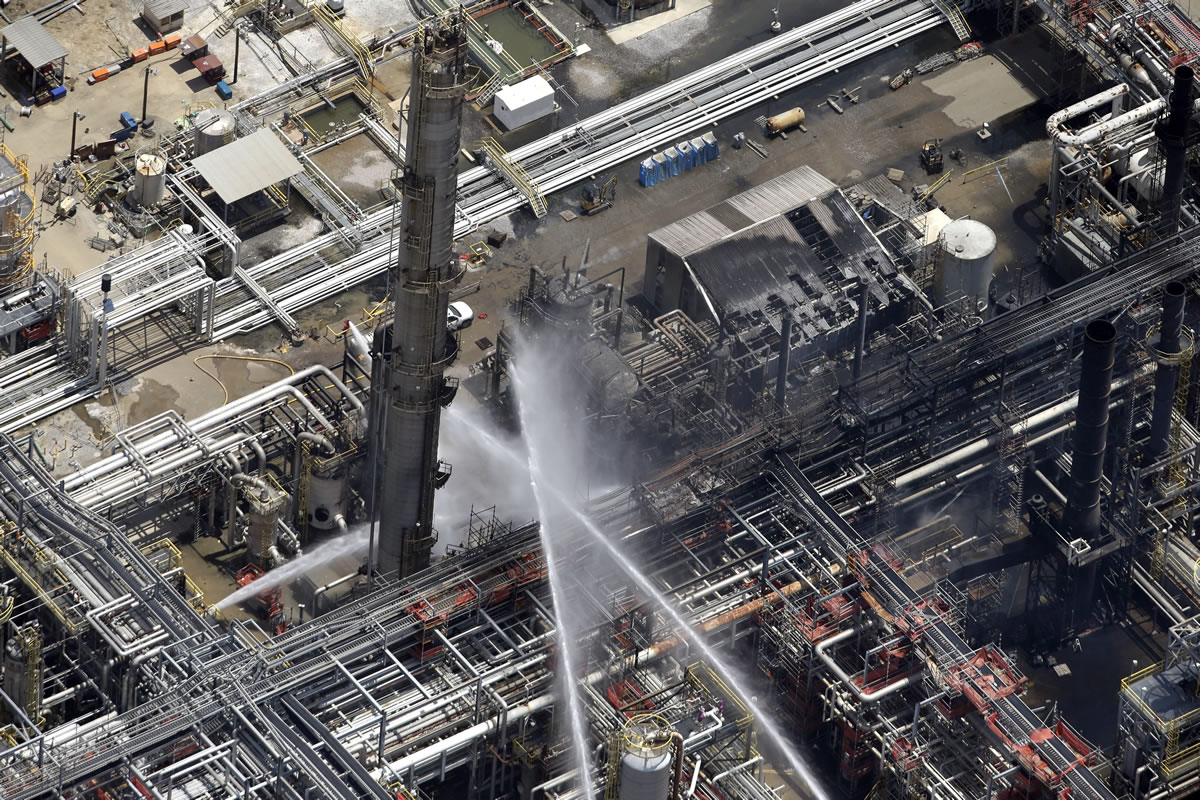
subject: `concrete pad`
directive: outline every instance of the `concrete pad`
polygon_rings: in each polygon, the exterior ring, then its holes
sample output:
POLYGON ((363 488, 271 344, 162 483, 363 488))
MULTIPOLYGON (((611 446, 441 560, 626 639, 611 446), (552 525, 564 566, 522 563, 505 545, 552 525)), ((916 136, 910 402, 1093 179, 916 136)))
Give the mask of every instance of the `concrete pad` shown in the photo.
POLYGON ((1012 75, 1007 66, 993 56, 988 55, 971 61, 960 63, 934 74, 920 82, 936 94, 953 98, 943 111, 956 125, 966 128, 974 128, 1030 106, 1038 100, 1038 96, 1012 75))
POLYGON ((636 38, 712 5, 712 0, 678 0, 675 9, 649 16, 621 26, 607 32, 609 39, 615 44, 619 45, 636 38))

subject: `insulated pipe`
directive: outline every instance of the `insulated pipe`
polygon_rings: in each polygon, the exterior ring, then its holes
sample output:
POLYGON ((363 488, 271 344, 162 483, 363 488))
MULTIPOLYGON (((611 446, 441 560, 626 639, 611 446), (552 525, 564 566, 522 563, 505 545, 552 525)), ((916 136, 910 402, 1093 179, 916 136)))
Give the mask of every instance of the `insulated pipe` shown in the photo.
POLYGON ((327 455, 335 455, 336 449, 329 438, 324 435, 302 430, 296 437, 299 441, 306 441, 317 445, 323 449, 327 455))
POLYGON ((1111 323, 1101 318, 1088 323, 1085 330, 1078 398, 1066 521, 1073 536, 1095 540, 1100 534, 1100 495, 1109 416, 1109 398, 1111 393, 1117 329, 1111 323))
MULTIPOLYGON (((189 425, 193 433, 202 433, 249 411, 258 410, 269 401, 289 394, 303 405, 320 425, 330 431, 334 428, 325 417, 296 386, 304 381, 318 376, 333 380, 335 385, 345 386, 328 368, 321 365, 315 365, 200 416, 189 425)), ((115 470, 133 463, 133 459, 126 452, 107 457, 64 479, 63 488, 69 492, 87 482, 104 476, 115 470)), ((138 451, 144 457, 162 448, 181 442, 181 436, 177 431, 172 431, 151 437, 140 444, 138 451)), ((362 409, 361 401, 347 391, 346 399, 358 410, 362 409)))
POLYGON ((1157 461, 1166 455, 1169 447, 1172 417, 1180 369, 1176 356, 1181 352, 1181 340, 1184 318, 1186 286, 1180 281, 1171 281, 1164 288, 1162 311, 1158 340, 1153 349, 1159 357, 1155 382, 1152 421, 1147 453, 1151 462, 1157 461))
POLYGON ((754 766, 764 759, 760 754, 752 758, 718 774, 711 780, 714 786, 722 780, 732 775, 746 770, 754 766))
POLYGON ((1166 157, 1162 199, 1164 220, 1172 233, 1179 230, 1179 215, 1186 165, 1187 138, 1191 122, 1192 108, 1191 95, 1194 82, 1194 74, 1192 68, 1186 65, 1181 65, 1175 69, 1175 78, 1170 98, 1170 115, 1156 127, 1156 132, 1166 157))
MULTIPOLYGON (((1063 417, 1077 408, 1078 396, 1067 399, 1031 415, 1000 432, 978 439, 921 466, 898 476, 894 482, 897 489, 941 473, 947 469, 986 453, 1001 441, 1030 433, 1045 424, 1063 417)), ((1140 369, 1129 375, 1125 375, 1113 382, 1112 388, 1119 389, 1146 373, 1140 369)), ((1031 441, 1027 445, 1031 446, 1037 442, 1031 441)))
POLYGON ((814 651, 822 661, 834 674, 855 696, 861 703, 873 703, 912 685, 921 677, 922 671, 916 672, 872 692, 868 692, 854 682, 853 678, 837 665, 827 651, 831 646, 857 635, 866 629, 867 625, 859 625, 825 639, 815 647, 814 651))
POLYGON ((683 800, 691 800, 695 794, 701 769, 701 763, 702 763, 700 754, 697 754, 695 766, 688 790, 683 800))

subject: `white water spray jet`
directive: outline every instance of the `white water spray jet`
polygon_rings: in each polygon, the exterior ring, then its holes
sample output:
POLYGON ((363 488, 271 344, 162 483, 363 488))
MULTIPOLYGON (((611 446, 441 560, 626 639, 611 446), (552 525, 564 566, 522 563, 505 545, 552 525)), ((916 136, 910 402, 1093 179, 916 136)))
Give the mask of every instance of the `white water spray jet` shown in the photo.
POLYGON ((754 697, 719 651, 710 645, 692 626, 666 595, 657 589, 651 582, 616 546, 585 513, 577 509, 567 507, 592 538, 602 545, 624 572, 669 615, 679 629, 699 647, 711 667, 754 713, 760 729, 777 749, 794 773, 812 793, 814 800, 831 800, 815 772, 792 746, 777 725, 757 704, 754 697))
MULTIPOLYGON (((534 454, 534 437, 543 441, 548 448, 561 447, 565 429, 572 420, 563 421, 563 409, 550 407, 539 409, 540 413, 530 413, 525 398, 535 398, 544 403, 558 382, 551 380, 544 386, 535 385, 536 370, 527 375, 529 358, 515 359, 509 374, 518 398, 519 417, 528 452, 531 481, 540 508, 544 507, 544 494, 548 492, 609 555, 622 571, 672 619, 678 631, 695 643, 714 670, 754 713, 761 731, 767 737, 795 775, 808 789, 814 800, 832 800, 815 772, 797 752, 771 717, 757 705, 754 696, 722 654, 705 641, 674 603, 654 585, 577 504, 569 501, 569 493, 558 489, 556 483, 544 480, 546 476, 538 471, 540 464, 534 454)), ((568 638, 562 628, 562 614, 558 614, 561 587, 556 591, 556 563, 543 515, 542 536, 560 629, 560 639, 568 638)), ((580 719, 576 747, 582 753, 585 746, 580 719)), ((519 464, 517 455, 509 452, 510 457, 519 464)), ((569 689, 575 689, 574 680, 569 680, 569 689)), ((560 483, 565 476, 558 474, 556 478, 560 483)), ((525 357, 531 356, 526 347, 525 357)), ((568 676, 574 671, 568 667, 568 676)))
POLYGON ((545 437, 546 427, 532 423, 534 418, 548 423, 557 409, 533 407, 547 401, 547 393, 529 390, 524 379, 524 369, 514 364, 510 373, 517 399, 517 406, 527 452, 529 479, 539 513, 540 537, 546 561, 557 630, 557 637, 561 663, 558 677, 564 688, 572 741, 581 790, 584 797, 590 797, 594 787, 587 738, 587 721, 580 701, 577 678, 576 646, 579 640, 568 621, 566 593, 555 552, 557 544, 553 539, 559 531, 552 529, 554 516, 550 500, 557 500, 556 505, 570 512, 562 493, 556 490, 548 491, 567 476, 561 471, 553 469, 545 463, 562 441, 545 437))
POLYGON ((269 571, 257 579, 236 590, 212 606, 212 609, 219 610, 241 603, 262 592, 292 582, 305 574, 315 567, 342 556, 366 552, 369 539, 369 525, 357 525, 338 538, 325 542, 276 568, 269 571))

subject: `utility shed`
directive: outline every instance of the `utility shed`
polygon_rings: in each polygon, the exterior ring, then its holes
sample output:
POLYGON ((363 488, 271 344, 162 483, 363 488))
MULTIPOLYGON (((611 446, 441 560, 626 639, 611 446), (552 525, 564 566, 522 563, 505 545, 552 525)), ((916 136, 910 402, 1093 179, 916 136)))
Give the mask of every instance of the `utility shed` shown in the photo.
POLYGON ((54 76, 54 81, 60 81, 65 73, 65 61, 69 53, 44 27, 36 18, 31 15, 21 18, 0 30, 0 63, 7 62, 11 50, 15 50, 25 65, 18 65, 17 72, 22 73, 22 66, 29 68, 30 94, 36 94, 39 81, 47 85, 53 85, 42 72, 48 67, 54 76))
POLYGON ((186 0, 146 0, 143 8, 142 17, 150 27, 154 29, 160 36, 179 29, 183 25, 186 0))
POLYGON ((510 131, 554 113, 555 109, 554 90, 542 75, 535 75, 527 79, 504 88, 495 95, 494 112, 497 119, 510 131))
POLYGON ((218 149, 193 159, 192 164, 227 205, 288 179, 303 171, 303 167, 283 143, 272 131, 263 129, 243 138, 235 140, 218 149))

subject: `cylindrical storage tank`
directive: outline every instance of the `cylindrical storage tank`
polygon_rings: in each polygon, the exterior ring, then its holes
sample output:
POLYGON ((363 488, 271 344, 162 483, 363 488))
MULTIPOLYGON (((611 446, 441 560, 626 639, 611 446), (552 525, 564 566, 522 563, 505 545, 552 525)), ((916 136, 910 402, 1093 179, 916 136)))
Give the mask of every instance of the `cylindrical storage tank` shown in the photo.
POLYGON ((137 154, 135 161, 135 173, 134 198, 135 202, 144 207, 152 207, 158 204, 164 197, 167 160, 165 154, 156 150, 149 150, 137 154))
POLYGON ((337 527, 336 518, 341 514, 344 518, 345 512, 347 487, 344 475, 336 473, 327 475, 312 474, 309 483, 309 526, 319 530, 331 530, 337 527))
POLYGON ((21 188, 17 188, 0 195, 0 281, 18 270, 32 243, 32 238, 23 222, 29 220, 33 205, 33 199, 21 188))
POLYGON ((936 284, 936 300, 939 305, 967 300, 967 312, 982 312, 987 308, 989 301, 989 290, 993 275, 996 241, 995 233, 986 225, 975 220, 964 219, 953 221, 944 227, 939 235, 938 246, 941 250, 936 284))
POLYGON ((789 110, 773 116, 767 119, 767 128, 770 133, 775 134, 803 124, 806 118, 805 112, 799 107, 795 107, 789 110))
POLYGON ((619 800, 669 800, 672 776, 671 728, 665 719, 656 715, 646 714, 632 717, 627 724, 623 733, 623 752, 621 757, 618 793, 619 800))
POLYGON ((194 123, 194 155, 199 156, 212 151, 236 139, 236 122, 232 113, 224 109, 204 109, 196 115, 194 123))
POLYGON ((588 339, 581 348, 578 357, 578 369, 584 378, 591 410, 607 415, 625 413, 639 386, 636 376, 621 357, 605 342, 595 339, 588 339))
POLYGON ((563 327, 590 327, 593 302, 593 295, 589 287, 581 290, 562 278, 554 278, 549 283, 547 290, 547 300, 542 307, 544 318, 552 324, 563 327))

